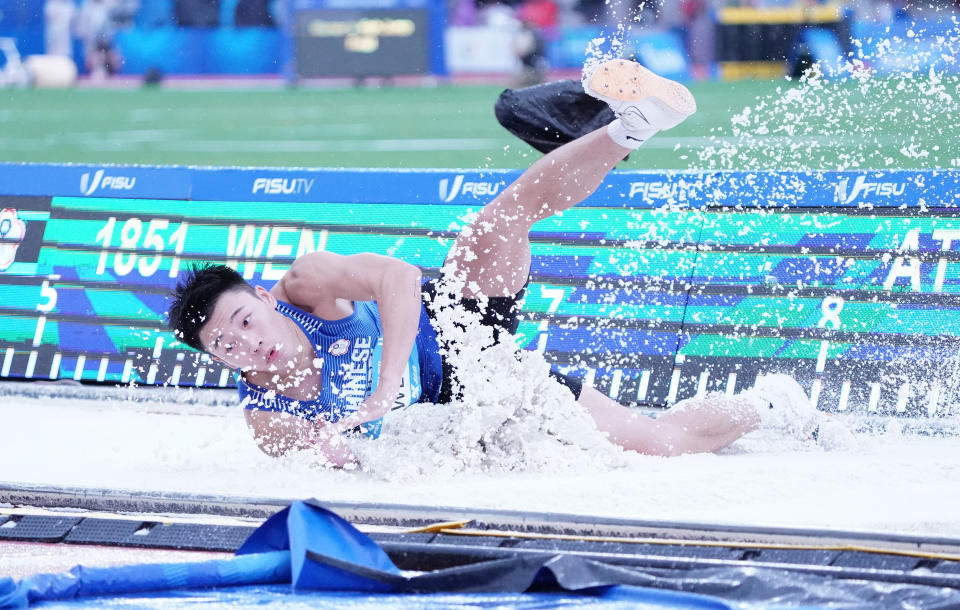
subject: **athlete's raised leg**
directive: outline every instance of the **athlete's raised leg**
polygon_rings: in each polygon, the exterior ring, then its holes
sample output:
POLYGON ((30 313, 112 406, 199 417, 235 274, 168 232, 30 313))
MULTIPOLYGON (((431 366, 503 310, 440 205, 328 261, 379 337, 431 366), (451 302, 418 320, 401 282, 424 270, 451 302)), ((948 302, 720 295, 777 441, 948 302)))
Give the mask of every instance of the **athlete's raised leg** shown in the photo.
POLYGON ((682 85, 657 76, 637 64, 622 59, 602 64, 587 74, 583 85, 588 93, 609 103, 618 117, 611 125, 594 131, 551 152, 537 161, 519 178, 482 209, 476 218, 458 236, 448 256, 444 269, 463 283, 463 296, 470 298, 515 295, 524 286, 530 269, 529 231, 536 222, 574 206, 594 192, 611 169, 631 151, 659 130, 671 128, 697 110, 692 96, 682 85))
POLYGON ((601 128, 555 150, 540 159, 480 211, 477 217, 461 231, 447 257, 444 271, 453 272, 464 283, 463 296, 470 298, 514 295, 522 289, 529 273, 531 259, 529 233, 535 223, 579 203, 596 189, 610 170, 628 154, 629 150, 618 145, 608 136, 606 128, 601 128))

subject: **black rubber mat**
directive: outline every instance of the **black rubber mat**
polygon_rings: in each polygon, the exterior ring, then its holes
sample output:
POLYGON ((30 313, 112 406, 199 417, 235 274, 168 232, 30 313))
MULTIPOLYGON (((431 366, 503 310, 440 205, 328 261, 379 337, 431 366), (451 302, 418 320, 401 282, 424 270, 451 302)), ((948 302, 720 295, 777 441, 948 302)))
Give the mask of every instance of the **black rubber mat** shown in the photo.
POLYGON ((144 522, 134 520, 98 519, 84 519, 73 528, 66 537, 64 541, 70 543, 109 544, 123 544, 137 531, 142 528, 144 522))
POLYGON ((57 542, 62 540, 81 519, 80 517, 68 517, 37 515, 24 515, 10 519, 0 527, 0 539, 7 540, 17 540, 47 542, 57 542))
POLYGON ((844 551, 830 564, 835 567, 846 567, 885 570, 892 570, 909 571, 915 569, 921 560, 915 557, 848 551, 844 551))
POLYGON ((143 535, 137 535, 136 546, 168 548, 188 550, 235 551, 256 528, 252 527, 185 523, 173 523, 156 525, 143 535))

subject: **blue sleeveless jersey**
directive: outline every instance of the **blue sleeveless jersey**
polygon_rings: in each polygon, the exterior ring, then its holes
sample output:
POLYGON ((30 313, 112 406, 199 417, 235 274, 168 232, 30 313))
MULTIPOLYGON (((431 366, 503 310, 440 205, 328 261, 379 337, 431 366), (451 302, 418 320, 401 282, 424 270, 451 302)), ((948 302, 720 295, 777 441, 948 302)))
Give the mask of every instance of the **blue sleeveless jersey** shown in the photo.
MULTIPOLYGON (((295 400, 247 382, 238 374, 237 385, 244 408, 284 412, 314 420, 337 421, 356 411, 377 385, 382 347, 382 328, 378 306, 374 301, 353 302, 354 314, 339 320, 324 320, 286 303, 278 302, 276 310, 296 322, 314 345, 317 359, 321 361, 321 389, 314 400, 295 400)), ((442 367, 435 334, 425 308, 421 305, 420 323, 415 345, 409 358, 401 392, 393 408, 401 408, 417 402, 435 402, 439 395, 442 378, 442 367)), ((380 433, 382 420, 363 425, 363 433, 375 439, 380 433)))

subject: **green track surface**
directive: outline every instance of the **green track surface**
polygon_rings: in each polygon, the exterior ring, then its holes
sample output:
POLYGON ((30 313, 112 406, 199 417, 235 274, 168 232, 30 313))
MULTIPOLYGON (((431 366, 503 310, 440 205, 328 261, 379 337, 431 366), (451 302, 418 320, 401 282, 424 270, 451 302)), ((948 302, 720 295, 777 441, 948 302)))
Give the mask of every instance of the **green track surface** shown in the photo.
MULTIPOLYGON (((524 168, 540 155, 499 126, 492 111, 501 86, 441 86, 432 88, 331 89, 317 90, 138 90, 0 91, 0 162, 65 162, 228 166, 524 168)), ((829 84, 822 90, 804 87, 802 96, 788 97, 786 92, 801 85, 784 81, 709 82, 690 85, 701 110, 684 124, 653 139, 621 166, 628 169, 745 168, 881 168, 954 167, 960 164, 960 140, 956 137, 958 88, 957 79, 940 84, 954 101, 936 101, 918 78, 897 90, 898 81, 875 82, 867 88, 829 84), (732 118, 748 106, 754 109, 741 123, 746 139, 732 137, 732 118), (726 153, 707 154, 711 146, 726 153), (912 154, 900 150, 913 143, 912 154)))

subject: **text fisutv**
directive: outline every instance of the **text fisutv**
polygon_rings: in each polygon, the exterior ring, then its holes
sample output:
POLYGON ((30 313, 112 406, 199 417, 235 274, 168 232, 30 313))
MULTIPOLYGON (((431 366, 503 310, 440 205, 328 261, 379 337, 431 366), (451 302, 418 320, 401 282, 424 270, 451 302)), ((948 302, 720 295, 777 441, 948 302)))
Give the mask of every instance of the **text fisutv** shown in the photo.
POLYGON ((261 193, 266 194, 309 194, 314 184, 315 179, 295 178, 258 178, 254 180, 252 191, 253 194, 261 193))

